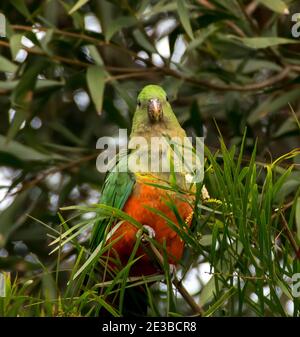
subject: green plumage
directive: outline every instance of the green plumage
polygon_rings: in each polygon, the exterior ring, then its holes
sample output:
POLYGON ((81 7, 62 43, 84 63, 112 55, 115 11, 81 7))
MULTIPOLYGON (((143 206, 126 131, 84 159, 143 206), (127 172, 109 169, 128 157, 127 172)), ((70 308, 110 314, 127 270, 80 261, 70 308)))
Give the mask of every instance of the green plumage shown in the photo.
MULTIPOLYGON (((116 164, 116 172, 113 171, 109 172, 106 178, 102 190, 100 203, 117 208, 122 209, 131 193, 135 183, 135 179, 134 174, 125 171, 124 169, 127 164, 127 160, 126 156, 122 156, 116 164)), ((100 243, 103 240, 106 227, 109 222, 109 218, 105 218, 94 225, 93 231, 91 239, 91 247, 93 251, 100 243)))

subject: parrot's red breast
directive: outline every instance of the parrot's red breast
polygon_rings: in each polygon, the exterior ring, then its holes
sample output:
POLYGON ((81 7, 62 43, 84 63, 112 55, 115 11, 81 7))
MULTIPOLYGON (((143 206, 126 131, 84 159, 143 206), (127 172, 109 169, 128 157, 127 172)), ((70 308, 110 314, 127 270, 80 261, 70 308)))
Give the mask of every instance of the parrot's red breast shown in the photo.
MULTIPOLYGON (((136 182, 132 193, 129 197, 122 210, 142 224, 152 227, 155 232, 155 239, 161 244, 165 242, 168 255, 168 260, 170 264, 178 264, 182 256, 184 247, 184 243, 178 234, 169 227, 166 220, 159 215, 144 207, 147 206, 153 208, 161 212, 178 226, 178 222, 174 213, 166 203, 166 200, 171 196, 182 219, 190 226, 193 212, 191 205, 178 196, 163 189, 141 182, 136 182)), ((120 259, 123 265, 126 265, 134 247, 136 240, 136 236, 138 228, 128 222, 123 222, 114 233, 109 240, 110 242, 122 236, 112 247, 109 253, 111 257, 120 259)), ((131 267, 131 275, 151 275, 158 271, 150 258, 145 252, 142 247, 138 248, 137 255, 142 257, 131 267)))

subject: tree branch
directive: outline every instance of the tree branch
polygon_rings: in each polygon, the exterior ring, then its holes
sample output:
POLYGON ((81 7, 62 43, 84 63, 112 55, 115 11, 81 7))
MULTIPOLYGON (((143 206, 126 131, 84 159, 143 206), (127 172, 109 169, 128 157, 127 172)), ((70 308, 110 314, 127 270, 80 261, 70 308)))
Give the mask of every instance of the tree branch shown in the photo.
POLYGON ((300 260, 300 249, 297 244, 290 229, 286 220, 282 212, 280 213, 281 217, 283 226, 285 231, 286 231, 287 237, 289 241, 295 252, 296 256, 296 258, 300 260))
MULTIPOLYGON (((181 281, 180 282, 174 273, 172 282, 176 288, 191 308, 197 315, 201 316, 205 313, 204 312, 203 308, 197 304, 192 296, 191 296, 183 285, 181 281)), ((147 234, 143 232, 141 242, 144 247, 146 252, 150 250, 150 257, 154 257, 159 266, 162 271, 164 270, 164 262, 163 258, 161 254, 155 246, 151 243, 147 234)))
MULTIPOLYGON (((143 76, 147 76, 153 72, 165 74, 185 81, 194 85, 218 91, 239 91, 243 92, 250 91, 258 91, 279 83, 286 78, 289 77, 291 71, 300 72, 300 67, 295 65, 287 65, 277 74, 261 82, 250 83, 244 85, 215 83, 199 79, 185 75, 167 67, 156 67, 151 63, 153 62, 142 59, 143 61, 151 65, 153 67, 143 68, 128 68, 105 66, 105 70, 113 72, 123 72, 129 74, 121 74, 116 77, 112 77, 107 80, 108 81, 116 79, 123 79, 143 76)), ((32 48, 22 47, 29 53, 49 57, 56 61, 63 63, 82 67, 86 67, 92 65, 89 63, 83 62, 76 59, 71 59, 57 55, 50 55, 32 48)), ((95 44, 98 45, 109 45, 120 48, 124 51, 128 51, 127 49, 110 43, 101 41, 83 34, 58 30, 54 30, 54 34, 60 34, 74 38, 80 38, 95 44)), ((34 28, 30 26, 13 25, 12 28, 21 30, 30 31, 34 30, 47 31, 49 28, 39 27, 34 28)), ((10 46, 8 42, 0 40, 0 45, 9 48, 10 46)), ((140 60, 136 53, 129 51, 131 55, 140 60)))

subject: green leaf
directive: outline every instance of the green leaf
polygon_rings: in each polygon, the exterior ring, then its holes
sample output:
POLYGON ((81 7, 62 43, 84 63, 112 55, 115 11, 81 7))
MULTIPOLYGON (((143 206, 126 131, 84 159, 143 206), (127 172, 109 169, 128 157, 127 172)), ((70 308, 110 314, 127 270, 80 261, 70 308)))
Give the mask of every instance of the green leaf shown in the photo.
POLYGON ((285 38, 279 37, 260 37, 246 38, 242 38, 235 36, 230 35, 227 37, 238 40, 248 47, 254 49, 261 49, 279 45, 286 44, 295 44, 299 43, 299 41, 292 39, 285 38))
POLYGON ((236 288, 232 287, 229 290, 223 294, 210 308, 204 313, 204 317, 208 317, 210 316, 223 305, 225 301, 227 301, 230 297, 234 295, 234 294, 237 290, 236 288))
POLYGON ((201 307, 202 307, 206 304, 213 299, 213 297, 215 290, 215 278, 213 277, 211 277, 207 284, 202 289, 199 298, 200 296, 200 301, 199 303, 201 307))
POLYGON ((9 41, 10 45, 10 47, 12 55, 12 59, 15 60, 18 52, 19 52, 19 50, 23 48, 23 46, 21 42, 23 35, 21 34, 16 34, 12 36, 9 41))
POLYGON ((7 136, 8 140, 11 140, 15 136, 19 129, 22 123, 27 119, 28 115, 29 107, 31 103, 35 86, 37 81, 37 77, 41 71, 45 68, 46 64, 44 60, 40 58, 40 60, 32 64, 23 74, 21 79, 15 88, 11 96, 12 107, 16 110, 15 116, 11 125, 8 131, 7 136))
POLYGON ((18 132, 23 122, 27 119, 28 115, 24 109, 20 108, 18 109, 16 109, 15 112, 11 125, 7 133, 7 142, 9 142, 18 132))
POLYGON ((31 15, 28 9, 24 0, 11 0, 10 3, 24 16, 28 19, 32 18, 31 17, 31 15))
POLYGON ((211 246, 212 242, 212 236, 211 234, 208 234, 204 235, 200 238, 199 243, 200 244, 204 246, 211 246))
POLYGON ((55 158, 51 155, 47 155, 39 152, 18 142, 13 140, 8 143, 7 142, 6 137, 0 135, 0 152, 2 152, 7 153, 16 157, 24 161, 50 161, 48 160, 55 158))
POLYGON ((278 13, 281 14, 289 14, 289 10, 287 6, 284 1, 280 0, 258 0, 259 2, 265 6, 273 11, 278 13))
POLYGON ((245 17, 238 0, 213 0, 217 3, 218 3, 221 8, 225 7, 227 11, 231 14, 231 13, 238 18, 242 19, 242 21, 245 17))
POLYGON ((18 68, 18 66, 4 57, 0 55, 0 71, 4 72, 8 72, 15 73, 18 68))
POLYGON ((99 66, 103 66, 104 64, 101 56, 96 46, 94 45, 87 45, 86 47, 88 50, 95 64, 99 66))
POLYGON ((276 98, 270 97, 260 105, 253 111, 251 113, 248 118, 248 122, 249 124, 253 124, 259 120, 259 119, 264 117, 268 114, 273 113, 277 111, 283 107, 288 106, 288 103, 298 99, 299 95, 299 88, 292 90, 280 95, 276 98))
POLYGON ((207 38, 218 30, 220 29, 215 25, 211 24, 213 25, 210 25, 206 28, 202 29, 198 32, 197 37, 188 45, 187 50, 188 51, 190 51, 194 49, 195 48, 200 47, 207 38))
POLYGON ((102 66, 90 66, 87 70, 87 83, 91 96, 92 99, 95 105, 97 113, 101 114, 102 110, 103 100, 103 96, 105 84, 105 72, 102 66))
POLYGON ((295 218, 295 219, 297 230, 297 236, 300 241, 300 198, 299 196, 296 200, 295 218))
POLYGON ((286 119, 279 127, 277 131, 275 133, 273 137, 275 137, 273 138, 279 137, 284 135, 298 130, 298 128, 297 124, 293 118, 291 117, 287 119, 286 119))
POLYGON ((50 45, 53 38, 54 32, 54 30, 53 29, 49 29, 45 32, 45 36, 39 42, 39 43, 41 47, 48 55, 52 55, 53 53, 53 52, 49 46, 50 45))
POLYGON ((90 1, 88 0, 79 0, 71 9, 71 10, 67 13, 71 15, 88 2, 90 1))
MULTIPOLYGON (((47 88, 60 87, 64 85, 65 84, 64 80, 60 81, 52 80, 38 79, 36 83, 36 89, 43 89, 47 88)), ((9 90, 13 90, 17 86, 19 82, 15 80, 11 81, 0 81, 0 89, 9 90)))
POLYGON ((181 23, 183 26, 186 32, 191 39, 194 39, 194 37, 192 29, 189 18, 189 14, 186 3, 185 4, 184 0, 177 0, 177 10, 181 23))
POLYGON ((120 31, 121 29, 129 27, 133 25, 137 22, 135 17, 126 17, 122 16, 112 21, 112 22, 107 28, 105 35, 106 41, 110 41, 110 40, 116 32, 120 31))
POLYGON ((6 243, 9 236, 18 228, 24 223, 27 218, 26 213, 31 212, 40 194, 38 193, 33 201, 29 202, 28 200, 29 190, 27 190, 17 195, 15 199, 12 204, 0 213, 1 222, 0 225, 0 248, 4 247, 6 243))
POLYGON ((143 48, 151 53, 155 53, 157 52, 155 48, 149 41, 146 35, 143 33, 138 29, 136 29, 133 33, 133 35, 138 44, 143 48))

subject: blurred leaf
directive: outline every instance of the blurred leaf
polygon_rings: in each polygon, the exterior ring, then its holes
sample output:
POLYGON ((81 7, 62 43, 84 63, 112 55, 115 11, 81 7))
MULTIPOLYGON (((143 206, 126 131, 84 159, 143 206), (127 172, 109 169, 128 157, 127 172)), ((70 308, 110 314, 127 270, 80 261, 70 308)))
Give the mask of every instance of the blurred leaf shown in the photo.
POLYGON ((95 64, 99 66, 103 66, 104 64, 100 54, 97 49, 96 46, 92 45, 89 45, 85 47, 89 50, 90 55, 95 63, 95 64))
POLYGON ((69 10, 69 13, 70 15, 77 11, 79 9, 88 2, 90 1, 88 0, 78 0, 75 5, 70 9, 72 10, 69 10))
POLYGON ((285 93, 280 93, 279 97, 273 99, 273 97, 269 97, 250 114, 248 118, 248 123, 253 124, 259 120, 260 118, 264 117, 269 114, 274 112, 285 106, 287 107, 289 102, 292 102, 299 97, 299 88, 292 90, 285 93))
POLYGON ((28 94, 32 93, 35 87, 37 80, 38 75, 45 69, 48 62, 47 61, 43 59, 39 59, 28 67, 23 74, 18 84, 12 94, 12 104, 18 106, 24 107, 24 102, 25 104, 27 100, 30 100, 28 96, 28 94))
POLYGON ((197 37, 193 40, 191 42, 188 46, 187 49, 188 52, 196 48, 200 47, 203 43, 208 37, 216 32, 219 28, 217 28, 214 24, 210 25, 206 28, 200 30, 202 31, 198 31, 197 37))
POLYGON ((273 11, 278 13, 281 14, 289 14, 289 11, 287 6, 284 1, 280 0, 257 0, 261 3, 273 11))
POLYGON ((295 218, 295 219, 297 230, 297 236, 300 241, 300 198, 299 196, 296 200, 295 218))
POLYGON ((133 35, 135 39, 141 47, 142 47, 146 50, 152 53, 156 53, 157 52, 155 48, 149 41, 146 35, 143 33, 138 29, 136 29, 133 33, 133 35))
POLYGON ((44 68, 46 64, 45 60, 39 59, 38 61, 33 63, 24 73, 22 77, 15 88, 11 96, 12 107, 16 110, 14 118, 8 131, 7 136, 8 141, 12 139, 16 135, 19 130, 22 123, 27 119, 29 107, 32 101, 33 93, 37 80, 37 77, 44 68))
POLYGON ((287 134, 292 132, 294 131, 298 131, 298 127, 296 121, 291 117, 287 119, 282 123, 279 128, 275 133, 273 137, 276 138, 276 137, 280 137, 287 134))
POLYGON ((213 277, 212 276, 206 285, 204 285, 204 286, 202 290, 201 290, 199 302, 200 306, 202 307, 212 300, 215 292, 215 278, 213 277))
POLYGON ((12 204, 0 213, 0 248, 4 247, 9 236, 15 230, 24 223, 27 218, 26 213, 32 209, 32 205, 36 202, 35 201, 28 204, 26 201, 28 197, 29 191, 23 191, 25 192, 18 194, 12 204))
POLYGON ((28 9, 24 0, 11 0, 12 5, 24 16, 28 19, 32 18, 31 17, 31 15, 28 9))
POLYGON ((54 54, 53 53, 53 52, 49 46, 53 38, 54 32, 54 30, 52 29, 48 29, 45 33, 45 35, 42 40, 39 41, 41 47, 44 51, 50 55, 54 54))
POLYGON ((279 45, 284 44, 296 44, 300 43, 298 40, 279 37, 261 37, 245 38, 241 38, 236 36, 230 35, 227 36, 230 38, 235 39, 241 42, 248 47, 254 49, 260 49, 279 45))
POLYGON ((13 140, 8 143, 7 142, 6 137, 0 135, 0 152, 8 153, 24 161, 47 161, 51 159, 58 158, 56 159, 61 158, 60 156, 56 155, 49 155, 41 153, 37 151, 30 147, 25 146, 25 145, 13 140))
MULTIPOLYGON (((36 85, 36 89, 43 89, 47 88, 63 86, 66 83, 63 81, 48 80, 42 79, 38 79, 36 85)), ((15 81, 0 81, 0 89, 11 90, 12 90, 17 86, 19 82, 14 80, 15 81)))
POLYGON ((97 113, 101 114, 102 110, 103 98, 104 89, 105 85, 105 72, 103 68, 104 67, 96 66, 90 66, 87 70, 87 82, 91 97, 95 105, 97 113))
POLYGON ((212 235, 210 234, 206 234, 208 235, 202 235, 204 236, 200 238, 199 243, 204 246, 211 246, 212 242, 212 235))
POLYGON ((124 28, 127 28, 134 25, 137 21, 136 18, 132 17, 128 17, 122 16, 124 17, 120 17, 112 21, 111 25, 108 26, 105 35, 106 41, 110 41, 110 40, 114 35, 117 32, 124 28))
POLYGON ((177 0, 177 11, 181 22, 184 28, 184 29, 188 35, 193 41, 194 37, 194 36, 190 21, 189 16, 187 5, 184 0, 177 0))
POLYGON ((207 317, 211 316, 214 312, 220 308, 220 306, 232 296, 233 296, 237 289, 233 287, 232 287, 220 297, 204 314, 205 317, 207 317))
POLYGON ((244 19, 244 15, 239 2, 238 0, 213 0, 218 3, 223 10, 224 7, 227 11, 228 12, 234 14, 237 18, 241 18, 244 19))
POLYGON ((49 124, 49 126, 58 132, 69 141, 76 145, 81 146, 83 145, 83 140, 70 131, 67 127, 59 123, 54 122, 49 124))
MULTIPOLYGON (((51 273, 47 272, 47 270, 44 271, 42 278, 42 286, 43 294, 46 300, 46 302, 48 301, 50 302, 56 299, 57 297, 57 291, 55 281, 51 273)), ((52 305, 53 304, 49 303, 49 306, 52 307, 52 305)))
POLYGON ((23 46, 21 42, 23 35, 21 34, 14 34, 10 39, 9 41, 12 55, 12 59, 15 60, 17 55, 19 51, 19 50, 23 48, 23 46))
POLYGON ((15 73, 18 68, 18 66, 4 57, 0 55, 0 72, 10 72, 15 73))
POLYGON ((136 98, 131 97, 128 93, 128 91, 125 85, 123 84, 121 84, 115 80, 111 82, 113 83, 112 84, 116 90, 118 94, 126 103, 131 113, 133 113, 136 107, 136 98))
MULTIPOLYGON (((28 115, 27 116, 27 112, 20 108, 15 110, 14 111, 14 116, 13 118, 7 134, 7 142, 11 141, 18 132, 20 129, 22 125, 26 120, 28 115)), ((30 99, 31 99, 30 95, 29 98, 30 99)))

